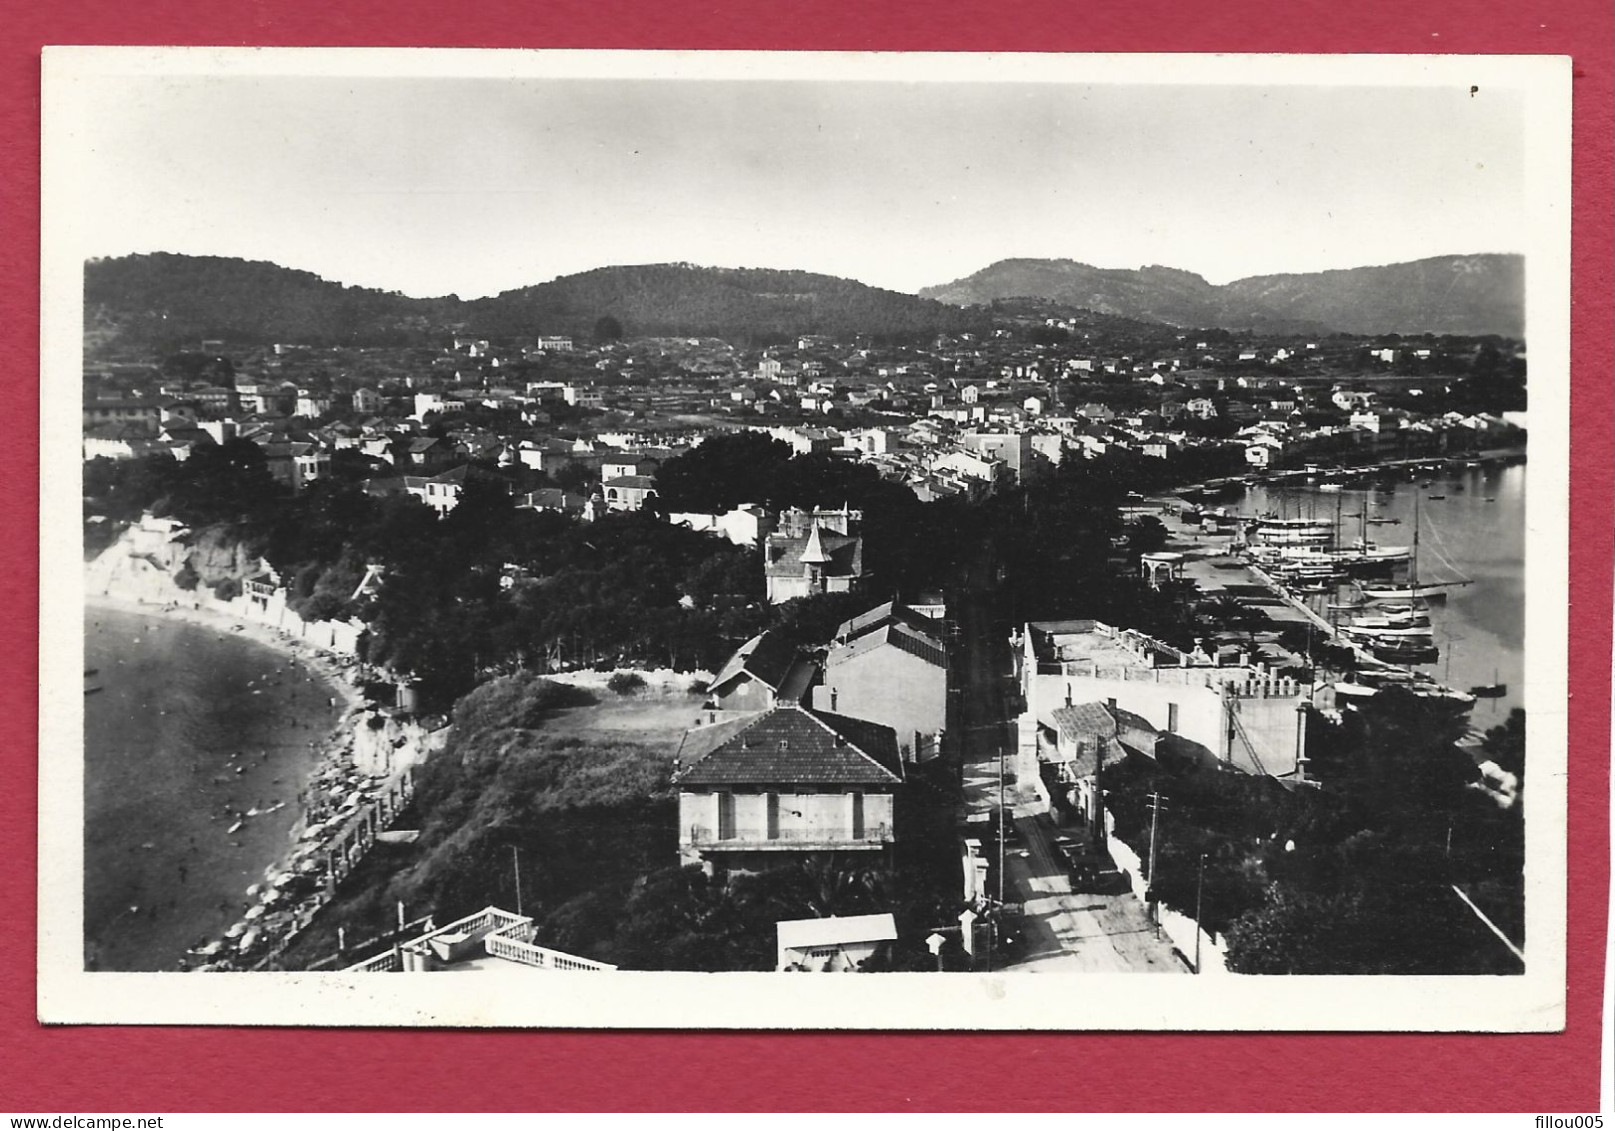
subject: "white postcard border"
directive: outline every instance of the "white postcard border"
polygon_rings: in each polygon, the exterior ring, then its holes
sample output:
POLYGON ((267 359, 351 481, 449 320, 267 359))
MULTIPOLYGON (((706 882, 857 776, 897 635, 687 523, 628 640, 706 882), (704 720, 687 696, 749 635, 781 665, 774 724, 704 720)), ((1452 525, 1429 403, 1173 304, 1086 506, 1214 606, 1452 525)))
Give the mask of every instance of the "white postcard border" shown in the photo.
POLYGON ((583 1028, 1202 1030, 1349 1031, 1559 1031, 1565 1018, 1569 336, 1570 210, 1570 63, 1565 57, 1447 56, 972 55, 350 49, 73 48, 46 50, 42 164, 41 566, 38 1013, 46 1023, 343 1026, 485 1026, 583 1028), (75 179, 90 168, 74 125, 76 82, 112 72, 145 74, 435 76, 917 82, 1032 82, 1336 86, 1491 85, 1524 91, 1531 230, 1522 234, 1527 266, 1527 338, 1531 355, 1532 468, 1527 491, 1527 701, 1532 774, 1527 825, 1527 971, 1519 977, 1151 977, 1144 975, 893 974, 852 978, 792 978, 773 974, 553 973, 521 980, 518 994, 504 977, 446 979, 324 974, 122 974, 82 970, 82 700, 75 668, 82 654, 83 586, 78 510, 83 259, 74 237, 75 179))

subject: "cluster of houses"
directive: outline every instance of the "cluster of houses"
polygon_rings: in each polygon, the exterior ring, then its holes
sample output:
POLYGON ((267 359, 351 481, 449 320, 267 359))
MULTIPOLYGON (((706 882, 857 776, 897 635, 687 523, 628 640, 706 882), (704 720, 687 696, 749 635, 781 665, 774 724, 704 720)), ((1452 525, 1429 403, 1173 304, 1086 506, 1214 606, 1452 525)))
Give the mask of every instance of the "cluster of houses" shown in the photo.
MULTIPOLYGON (((1044 476, 1063 462, 1123 451, 1163 459, 1190 449, 1215 447, 1256 470, 1330 460, 1422 455, 1505 443, 1521 418, 1413 411, 1423 379, 1370 374, 1348 382, 1305 371, 1326 353, 1316 342, 1280 345, 1252 360, 1228 343, 1177 343, 1181 348, 1112 357, 1075 340, 1059 348, 1029 344, 1002 331, 938 339, 929 349, 880 349, 805 336, 792 345, 749 354, 714 339, 654 339, 580 347, 565 335, 546 335, 514 345, 458 337, 444 350, 318 351, 276 346, 235 366, 218 357, 185 381, 139 365, 108 364, 85 376, 83 457, 121 459, 161 452, 183 461, 200 446, 244 439, 260 447, 271 475, 294 491, 330 474, 338 461, 374 495, 409 495, 444 516, 479 481, 512 494, 518 507, 563 513, 588 522, 616 511, 661 510, 657 476, 666 463, 714 434, 742 428, 763 432, 803 455, 827 455, 865 463, 925 501, 982 495, 1044 476), (1155 391, 1107 398, 1119 377, 1155 391), (352 372, 330 376, 339 361, 352 372)), ((852 512, 773 516, 752 504, 724 514, 674 514, 669 519, 762 550, 769 600, 853 591, 865 578, 858 516, 852 512)))
MULTIPOLYGON (((680 860, 720 872, 753 871, 809 856, 852 853, 878 862, 903 834, 903 790, 912 769, 941 755, 949 736, 951 671, 945 607, 886 601, 840 625, 832 642, 814 654, 803 653, 769 630, 744 643, 714 676, 699 720, 686 732, 674 762, 680 860)), ((1307 721, 1317 695, 1309 685, 1273 671, 1247 654, 1223 655, 1204 648, 1187 653, 1141 633, 1086 620, 1027 623, 1013 637, 1019 705, 1014 774, 1036 790, 1044 803, 1086 823, 1100 821, 1103 770, 1131 754, 1302 782, 1307 781, 1307 721)))
POLYGON ((713 677, 700 721, 686 733, 675 757, 680 859, 720 871, 755 870, 808 854, 854 853, 880 860, 898 836, 899 794, 909 767, 939 756, 949 720, 949 657, 942 603, 934 600, 913 606, 887 601, 840 625, 831 644, 814 656, 802 653, 771 629, 744 643, 713 677))

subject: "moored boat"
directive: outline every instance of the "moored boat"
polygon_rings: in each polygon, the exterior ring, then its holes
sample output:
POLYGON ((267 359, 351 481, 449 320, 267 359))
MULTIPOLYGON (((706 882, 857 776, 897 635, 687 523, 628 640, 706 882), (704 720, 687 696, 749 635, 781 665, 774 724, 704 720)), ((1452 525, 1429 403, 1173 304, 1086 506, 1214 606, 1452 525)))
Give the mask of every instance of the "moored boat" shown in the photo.
POLYGON ((1432 641, 1426 638, 1382 638, 1371 641, 1368 646, 1370 651, 1375 657, 1389 662, 1407 664, 1417 664, 1433 662, 1439 657, 1439 650, 1432 641))
POLYGON ((1467 578, 1438 584, 1365 585, 1360 587, 1365 595, 1374 600, 1400 600, 1413 599, 1431 602, 1441 602, 1447 600, 1447 586, 1470 584, 1467 578))

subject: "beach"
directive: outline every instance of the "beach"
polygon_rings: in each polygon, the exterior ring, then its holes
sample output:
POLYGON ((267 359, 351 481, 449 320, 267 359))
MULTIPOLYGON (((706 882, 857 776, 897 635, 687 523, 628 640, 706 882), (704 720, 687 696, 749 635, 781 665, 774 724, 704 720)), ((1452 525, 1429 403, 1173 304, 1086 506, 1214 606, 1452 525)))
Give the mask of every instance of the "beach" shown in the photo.
POLYGON ((207 611, 96 596, 85 607, 85 958, 87 969, 148 971, 180 969, 188 950, 225 932, 253 901, 246 891, 286 856, 301 817, 310 779, 347 742, 345 716, 362 701, 338 662, 263 625, 244 625, 207 611))

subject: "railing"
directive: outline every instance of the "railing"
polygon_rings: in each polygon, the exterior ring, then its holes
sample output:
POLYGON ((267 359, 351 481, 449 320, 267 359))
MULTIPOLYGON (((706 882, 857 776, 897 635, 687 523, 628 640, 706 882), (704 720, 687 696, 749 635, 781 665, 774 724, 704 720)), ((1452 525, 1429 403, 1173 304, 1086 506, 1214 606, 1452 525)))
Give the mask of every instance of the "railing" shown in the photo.
POLYGON ((345 968, 343 972, 371 973, 378 972, 397 972, 403 969, 399 953, 395 947, 364 961, 345 968))
POLYGON ((849 828, 825 828, 821 829, 738 827, 721 832, 708 827, 696 825, 689 828, 689 843, 697 845, 748 847, 771 844, 794 845, 836 845, 840 846, 879 845, 890 843, 894 838, 890 825, 867 825, 859 835, 849 828))
POLYGON ((476 938, 495 932, 508 932, 519 927, 531 927, 531 919, 491 907, 436 929, 411 941, 412 946, 428 944, 435 938, 446 935, 467 938, 476 938))
POLYGON ((569 955, 500 934, 490 934, 485 940, 486 951, 489 956, 504 959, 537 968, 566 971, 588 971, 615 970, 615 966, 569 955))

